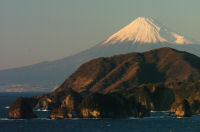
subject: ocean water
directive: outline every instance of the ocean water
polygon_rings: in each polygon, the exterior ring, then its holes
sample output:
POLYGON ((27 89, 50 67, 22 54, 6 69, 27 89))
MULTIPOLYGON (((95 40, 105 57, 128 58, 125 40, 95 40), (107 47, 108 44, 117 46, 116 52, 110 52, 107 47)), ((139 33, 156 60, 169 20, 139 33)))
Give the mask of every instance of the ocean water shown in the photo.
POLYGON ((49 111, 34 111, 39 117, 35 119, 23 120, 13 120, 8 119, 8 107, 13 100, 20 96, 24 96, 25 97, 29 96, 38 95, 42 93, 0 93, 0 132, 200 132, 200 115, 196 115, 189 118, 179 118, 169 117, 168 113, 162 112, 152 112, 151 117, 141 118, 143 119, 138 118, 134 118, 112 119, 81 119, 77 118, 73 119, 57 119, 49 120, 48 117, 49 111))

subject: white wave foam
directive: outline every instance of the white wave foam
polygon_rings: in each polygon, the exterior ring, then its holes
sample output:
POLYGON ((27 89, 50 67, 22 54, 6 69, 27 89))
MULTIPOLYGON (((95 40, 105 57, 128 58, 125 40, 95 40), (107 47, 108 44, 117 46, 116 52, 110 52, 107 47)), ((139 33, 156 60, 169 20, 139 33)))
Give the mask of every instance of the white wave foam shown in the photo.
POLYGON ((11 106, 7 106, 3 108, 9 109, 10 107, 11 106))
POLYGON ((11 120, 13 119, 5 118, 0 118, 0 120, 11 120))
POLYGON ((46 112, 50 110, 45 109, 37 109, 34 111, 41 111, 46 112))

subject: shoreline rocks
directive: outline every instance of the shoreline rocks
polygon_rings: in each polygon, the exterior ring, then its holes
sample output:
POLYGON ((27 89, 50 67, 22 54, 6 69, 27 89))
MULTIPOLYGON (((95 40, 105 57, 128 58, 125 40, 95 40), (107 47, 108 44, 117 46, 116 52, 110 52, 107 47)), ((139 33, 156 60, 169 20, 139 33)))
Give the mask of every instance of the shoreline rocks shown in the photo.
POLYGON ((190 106, 187 100, 185 99, 184 99, 181 104, 179 104, 175 111, 174 115, 176 116, 174 117, 191 117, 192 115, 190 106))
POLYGON ((50 118, 61 118, 59 119, 65 118, 69 118, 80 117, 78 116, 80 112, 79 108, 79 104, 80 104, 82 100, 82 96, 78 93, 72 90, 68 90, 70 91, 61 92, 60 95, 63 95, 58 98, 54 100, 54 103, 56 107, 53 108, 50 114, 50 118))
POLYGON ((50 113, 50 114, 49 118, 52 119, 58 119, 71 118, 76 117, 71 113, 73 112, 69 112, 66 108, 54 108, 50 113))
POLYGON ((12 119, 28 119, 35 118, 36 116, 33 112, 33 110, 29 99, 27 98, 20 97, 10 105, 9 112, 9 118, 12 119))
POLYGON ((200 102, 198 99, 194 100, 191 98, 183 100, 181 96, 174 97, 173 91, 168 88, 161 85, 153 85, 154 89, 151 91, 151 85, 147 86, 143 86, 129 91, 122 91, 107 93, 89 93, 84 95, 76 92, 71 89, 67 91, 61 91, 58 93, 52 93, 44 95, 36 96, 29 98, 25 98, 19 97, 10 107, 9 118, 16 119, 27 119, 36 117, 32 109, 33 107, 42 109, 46 109, 51 110, 49 118, 63 119, 64 118, 118 118, 137 117, 141 118, 150 116, 150 110, 161 111, 169 111, 169 113, 174 113, 173 116, 178 117, 189 117, 193 114, 198 114, 200 110, 200 102))

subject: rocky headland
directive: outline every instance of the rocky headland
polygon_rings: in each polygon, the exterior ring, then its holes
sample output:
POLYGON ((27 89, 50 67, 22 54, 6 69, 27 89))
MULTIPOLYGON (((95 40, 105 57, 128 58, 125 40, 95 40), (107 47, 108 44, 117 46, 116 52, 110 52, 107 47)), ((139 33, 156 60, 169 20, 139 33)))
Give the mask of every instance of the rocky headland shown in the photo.
MULTIPOLYGON (((143 117, 150 116, 150 111, 168 111, 178 117, 188 117, 194 114, 200 114, 200 58, 191 54, 185 52, 181 52, 170 48, 163 48, 141 53, 132 53, 103 58, 98 58, 90 61, 82 65, 54 91, 48 94, 32 97, 28 103, 24 103, 23 101, 16 101, 11 105, 10 114, 10 119, 18 109, 20 114, 28 112, 32 113, 31 109, 23 110, 23 107, 29 106, 33 108, 47 109, 51 111, 49 117, 52 118, 72 118, 76 117, 83 118, 104 118, 109 117, 113 118, 134 117, 143 117), (22 104, 19 108, 18 103, 22 104)), ((30 117, 32 116, 16 116, 22 118, 30 117)))

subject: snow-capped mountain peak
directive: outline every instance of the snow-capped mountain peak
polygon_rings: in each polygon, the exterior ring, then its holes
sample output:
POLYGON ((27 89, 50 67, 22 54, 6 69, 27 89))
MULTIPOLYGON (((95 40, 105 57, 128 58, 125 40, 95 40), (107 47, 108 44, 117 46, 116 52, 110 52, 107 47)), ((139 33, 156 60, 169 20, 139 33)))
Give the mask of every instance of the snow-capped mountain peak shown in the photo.
POLYGON ((135 43, 144 44, 164 43, 179 44, 192 44, 193 42, 183 36, 176 33, 172 32, 169 30, 164 26, 160 24, 155 20, 151 18, 141 17, 139 17, 136 19, 128 25, 116 33, 111 36, 106 40, 102 43, 102 45, 111 44, 122 44, 127 42, 135 44, 135 43))

